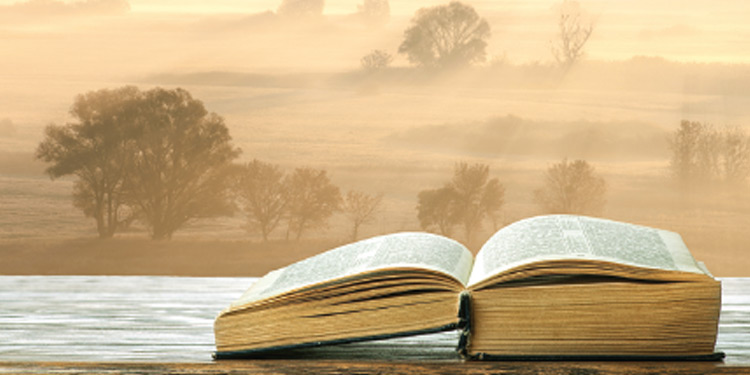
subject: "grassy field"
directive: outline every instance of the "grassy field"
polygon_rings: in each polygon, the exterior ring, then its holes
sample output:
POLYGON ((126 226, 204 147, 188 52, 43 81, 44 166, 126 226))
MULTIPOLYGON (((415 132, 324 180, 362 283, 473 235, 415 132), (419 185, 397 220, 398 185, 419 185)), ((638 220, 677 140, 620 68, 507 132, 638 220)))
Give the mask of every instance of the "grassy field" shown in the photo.
MULTIPOLYGON (((300 166, 324 167, 343 192, 352 189, 385 194, 384 206, 375 222, 363 228, 362 236, 419 229, 415 208, 418 191, 438 187, 450 178, 455 161, 486 162, 507 189, 503 217, 505 223, 542 213, 532 200, 532 191, 541 185, 545 168, 565 157, 588 159, 608 182, 608 193, 605 217, 680 231, 694 254, 719 276, 750 276, 750 241, 744 232, 750 227, 750 188, 729 191, 716 186, 694 196, 681 195, 668 179, 668 135, 685 119, 740 126, 750 123, 750 99, 731 90, 715 92, 714 87, 688 92, 666 79, 654 90, 654 83, 621 87, 610 82, 598 88, 590 82, 603 74, 614 78, 615 63, 607 74, 593 68, 540 88, 490 83, 514 72, 499 70, 485 82, 475 76, 446 77, 443 81, 399 83, 358 79, 351 74, 313 75, 311 79, 283 83, 284 76, 265 77, 262 85, 256 76, 227 73, 221 79, 216 76, 155 76, 139 84, 145 88, 156 85, 185 87, 209 109, 225 117, 235 144, 243 149, 242 162, 255 158, 278 164, 288 171, 300 166)), ((167 274, 190 275, 257 275, 348 240, 349 225, 341 215, 333 217, 328 228, 309 233, 302 242, 283 242, 280 230, 269 245, 260 243, 258 237, 244 232, 242 216, 193 222, 168 242, 151 242, 141 227, 107 242, 96 240, 93 222, 74 209, 70 202, 71 180, 51 181, 40 173, 45 166, 33 161, 32 153, 46 123, 66 121, 65 108, 77 93, 121 84, 92 82, 56 87, 41 98, 48 109, 34 113, 31 94, 18 96, 15 130, 2 139, 5 151, 0 156, 0 274, 167 274)), ((481 236, 488 237, 495 229, 485 226, 481 236)))

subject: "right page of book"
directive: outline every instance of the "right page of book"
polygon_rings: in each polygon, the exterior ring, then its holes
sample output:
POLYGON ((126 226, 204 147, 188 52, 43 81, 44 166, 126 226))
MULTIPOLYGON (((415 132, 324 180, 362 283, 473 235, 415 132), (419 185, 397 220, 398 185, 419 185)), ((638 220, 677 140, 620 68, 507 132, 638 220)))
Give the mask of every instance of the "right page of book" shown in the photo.
POLYGON ((677 233, 631 224, 602 219, 571 215, 550 215, 530 218, 516 222, 500 230, 487 241, 476 257, 469 284, 473 285, 501 272, 522 265, 538 261, 564 259, 587 259, 607 261, 642 267, 703 273, 680 237, 677 233))

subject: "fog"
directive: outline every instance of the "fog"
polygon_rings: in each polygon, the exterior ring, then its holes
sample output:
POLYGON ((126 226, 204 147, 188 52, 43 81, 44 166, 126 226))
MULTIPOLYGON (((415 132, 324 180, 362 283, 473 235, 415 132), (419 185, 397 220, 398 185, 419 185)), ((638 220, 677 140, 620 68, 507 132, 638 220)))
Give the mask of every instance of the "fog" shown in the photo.
MULTIPOLYGON (((183 88, 225 119, 235 145, 243 150, 240 162, 259 159, 291 170, 304 164, 328 170, 342 190, 356 189, 384 195, 385 209, 376 223, 362 229, 366 235, 419 228, 415 216, 416 194, 423 189, 438 187, 449 178, 456 161, 485 162, 506 187, 505 223, 541 212, 530 195, 542 182, 545 169, 564 158, 588 160, 608 182, 607 206, 603 216, 683 231, 702 258, 733 271, 733 259, 747 249, 741 228, 750 220, 748 188, 711 187, 710 192, 685 198, 669 177, 670 138, 683 120, 746 129, 750 123, 750 28, 747 1, 690 0, 677 5, 671 0, 579 1, 585 17, 594 27, 581 59, 566 73, 557 68, 550 46, 556 40, 558 1, 466 1, 492 28, 484 60, 464 69, 437 72, 418 68, 397 51, 417 9, 448 2, 391 0, 388 22, 373 24, 357 13, 360 1, 326 0, 322 16, 309 18, 286 17, 277 13, 281 0, 236 1, 104 0, 0 0, 0 178, 7 178, 2 199, 7 204, 22 199, 17 190, 6 188, 19 177, 42 180, 44 166, 32 157, 47 124, 71 121, 68 111, 76 95, 95 90, 125 86, 183 88), (374 73, 363 70, 360 60, 373 50, 383 50, 394 57, 388 68, 374 73), (716 240, 721 251, 712 251, 716 240)), ((28 239, 46 236, 31 213, 22 220, 4 217, 5 235, 28 239)), ((87 236, 85 221, 61 223, 52 236, 87 236)), ((318 237, 343 237, 343 219, 338 218, 318 237)), ((70 186, 56 181, 60 197, 68 197, 70 186)), ((234 221, 227 230, 239 237, 246 235, 234 221)), ((192 231, 217 231, 215 224, 205 225, 192 231)), ((60 206, 69 211, 69 202, 61 198, 60 206)))
MULTIPOLYGON (((374 28, 365 27, 354 15, 357 10, 356 3, 348 1, 327 1, 322 18, 304 26, 299 20, 282 20, 274 14, 280 1, 222 2, 208 6, 200 2, 189 3, 162 1, 93 0, 85 1, 36 0, 14 2, 6 0, 0 3, 0 49, 5 52, 0 71, 15 77, 44 74, 60 78, 132 80, 149 73, 211 70, 254 71, 325 71, 358 68, 359 58, 372 49, 383 49, 395 55, 404 30, 415 11, 421 6, 436 5, 440 1, 391 1, 391 19, 386 25, 374 28)), ((588 59, 596 60, 622 60, 637 56, 660 56, 670 60, 685 61, 739 63, 750 60, 750 51, 743 47, 750 31, 744 18, 745 3, 741 1, 723 1, 719 10, 711 1, 689 1, 676 8, 671 1, 638 1, 625 2, 593 1, 581 3, 596 29, 586 49, 588 59)), ((550 43, 556 32, 555 1, 479 1, 470 3, 491 25, 492 35, 487 48, 489 60, 504 59, 513 63, 544 62, 551 60, 550 43)), ((397 56, 393 65, 408 65, 403 56, 397 56)))

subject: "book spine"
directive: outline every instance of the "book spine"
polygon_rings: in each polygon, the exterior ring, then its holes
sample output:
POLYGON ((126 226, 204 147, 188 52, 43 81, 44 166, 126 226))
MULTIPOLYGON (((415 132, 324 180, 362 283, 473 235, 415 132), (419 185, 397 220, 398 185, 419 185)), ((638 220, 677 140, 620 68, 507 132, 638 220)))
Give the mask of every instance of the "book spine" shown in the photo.
POLYGON ((460 331, 460 336, 456 350, 461 357, 465 359, 469 359, 468 348, 470 344, 471 334, 471 295, 469 291, 464 291, 459 294, 458 323, 457 327, 460 331))

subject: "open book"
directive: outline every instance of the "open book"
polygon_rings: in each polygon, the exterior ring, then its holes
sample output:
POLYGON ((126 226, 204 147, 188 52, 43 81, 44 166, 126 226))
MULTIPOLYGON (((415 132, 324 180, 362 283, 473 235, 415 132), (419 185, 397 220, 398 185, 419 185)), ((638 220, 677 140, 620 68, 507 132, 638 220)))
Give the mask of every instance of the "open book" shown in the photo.
POLYGON ((216 358, 256 357, 283 349, 396 337, 455 329, 464 331, 457 345, 460 354, 476 359, 549 357, 602 358, 713 358, 720 309, 721 285, 692 256, 678 234, 652 228, 583 216, 553 215, 520 220, 498 231, 484 245, 475 258, 463 245, 446 237, 425 233, 397 233, 375 237, 336 248, 264 275, 215 320, 216 358))

